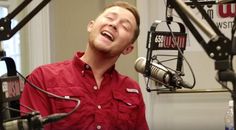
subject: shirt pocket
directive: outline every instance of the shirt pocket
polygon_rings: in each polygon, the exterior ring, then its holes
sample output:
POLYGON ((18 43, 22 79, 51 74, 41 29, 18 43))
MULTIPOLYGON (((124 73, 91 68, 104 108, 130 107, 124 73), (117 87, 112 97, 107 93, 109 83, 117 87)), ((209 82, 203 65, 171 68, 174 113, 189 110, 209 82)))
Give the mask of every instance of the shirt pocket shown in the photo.
POLYGON ((136 93, 123 93, 116 91, 117 92, 113 92, 114 99, 116 100, 117 104, 117 127, 123 127, 118 129, 127 129, 131 130, 134 129, 136 121, 138 109, 139 109, 140 98, 139 97, 140 95, 136 93))

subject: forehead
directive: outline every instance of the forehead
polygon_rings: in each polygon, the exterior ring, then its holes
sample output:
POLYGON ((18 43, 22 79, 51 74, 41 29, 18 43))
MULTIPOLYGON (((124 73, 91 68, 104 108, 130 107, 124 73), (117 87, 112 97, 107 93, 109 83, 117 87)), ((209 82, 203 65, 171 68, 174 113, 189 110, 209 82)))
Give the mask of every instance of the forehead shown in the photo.
POLYGON ((102 14, 102 15, 113 14, 118 16, 124 19, 129 21, 131 23, 135 25, 136 23, 136 21, 134 15, 128 10, 124 8, 118 6, 115 6, 108 8, 105 10, 104 11, 102 14))

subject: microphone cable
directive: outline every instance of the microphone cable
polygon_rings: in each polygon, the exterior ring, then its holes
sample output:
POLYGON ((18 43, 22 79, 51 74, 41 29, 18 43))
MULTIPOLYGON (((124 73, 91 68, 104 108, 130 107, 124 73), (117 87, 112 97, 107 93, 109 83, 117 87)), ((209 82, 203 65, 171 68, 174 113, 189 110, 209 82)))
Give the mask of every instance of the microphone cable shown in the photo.
POLYGON ((80 100, 76 98, 68 98, 60 96, 44 90, 35 85, 26 79, 21 73, 17 72, 21 78, 33 88, 41 92, 53 97, 63 100, 68 100, 77 102, 76 106, 69 112, 67 113, 56 113, 49 115, 44 118, 43 117, 42 123, 43 125, 51 122, 57 121, 66 117, 70 115, 75 112, 78 108, 80 104, 80 100))
MULTIPOLYGON (((175 36, 169 24, 172 22, 170 21, 171 22, 166 22, 168 28, 170 32, 172 37, 173 37, 172 40, 172 41, 176 46, 178 50, 178 51, 183 58, 183 59, 187 65, 190 70, 193 80, 193 82, 191 88, 193 88, 195 86, 196 82, 196 78, 193 70, 190 64, 186 58, 183 54, 180 48, 175 39, 175 36)), ((171 68, 167 67, 160 62, 158 63, 165 67, 169 69, 171 68)), ((167 8, 169 7, 166 7, 166 9, 165 14, 167 18, 167 13, 168 9, 167 8)), ((176 72, 174 73, 178 73, 174 70, 172 69, 171 70, 176 72)))
POLYGON ((173 33, 173 32, 169 24, 167 22, 167 26, 173 38, 172 37, 172 42, 175 44, 177 48, 179 53, 180 53, 183 58, 183 59, 187 65, 191 73, 193 80, 193 82, 191 88, 193 88, 195 86, 196 82, 196 78, 193 70, 189 62, 183 54, 180 48, 179 49, 179 45, 176 43, 175 36, 173 33))
MULTIPOLYGON (((191 87, 188 87, 192 89, 196 84, 196 80, 195 75, 192 68, 190 64, 183 54, 180 48, 175 39, 175 36, 172 30, 169 25, 172 22, 173 18, 172 19, 173 15, 173 11, 172 13, 173 7, 172 9, 168 9, 171 8, 169 4, 168 6, 168 2, 164 2, 166 1, 163 2, 166 4, 165 16, 166 14, 166 23, 168 28, 170 32, 172 37, 172 41, 177 48, 184 61, 186 62, 193 78, 193 83, 189 86, 191 87)), ((165 67, 170 73, 173 72, 171 75, 173 75, 174 78, 176 75, 180 76, 178 71, 175 70, 169 67, 168 67, 161 62, 163 61, 160 61, 156 58, 153 56, 152 56, 151 60, 155 59, 158 63, 159 64, 165 67)), ((149 77, 146 81, 145 79, 146 89, 149 92, 154 91, 161 90, 161 88, 155 89, 151 89, 149 86, 149 80, 150 82, 149 77)), ((169 89, 171 90, 175 90, 176 87, 181 87, 179 86, 173 86, 161 83, 159 83, 165 86, 169 89)), ((172 60, 176 59, 177 58, 173 58, 172 60)), ((170 60, 165 60, 168 61, 170 60)), ((163 90, 165 90, 164 88, 163 90)), ((180 73, 181 74, 181 71, 180 73)))

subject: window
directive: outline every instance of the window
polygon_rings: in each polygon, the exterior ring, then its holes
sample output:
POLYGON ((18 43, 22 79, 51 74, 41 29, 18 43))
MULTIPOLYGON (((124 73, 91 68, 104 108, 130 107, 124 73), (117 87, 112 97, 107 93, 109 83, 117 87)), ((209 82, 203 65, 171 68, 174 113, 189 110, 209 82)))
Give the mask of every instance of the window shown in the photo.
MULTIPOLYGON (((20 51, 20 35, 18 31, 15 35, 8 40, 5 40, 1 42, 1 46, 6 53, 6 56, 9 57, 13 58, 15 62, 17 70, 20 71, 21 71, 21 59, 20 54, 21 56, 20 51)), ((8 13, 9 12, 8 10, 10 9, 8 9, 10 5, 9 2, 5 1, 1 1, 0 4, 0 18, 1 18, 5 17, 8 13)), ((11 19, 11 25, 12 27, 10 28, 14 28, 14 26, 16 26, 18 22, 17 21, 13 19, 12 21, 11 19)))

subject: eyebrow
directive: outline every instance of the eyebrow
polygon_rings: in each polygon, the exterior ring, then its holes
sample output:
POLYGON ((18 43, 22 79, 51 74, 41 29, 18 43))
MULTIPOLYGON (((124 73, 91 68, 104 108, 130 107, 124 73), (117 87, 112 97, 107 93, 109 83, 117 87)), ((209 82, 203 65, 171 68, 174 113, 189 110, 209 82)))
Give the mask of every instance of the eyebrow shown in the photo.
MULTIPOLYGON (((130 23, 129 19, 125 18, 124 21, 125 22, 129 23, 131 27, 132 26, 133 26, 131 22, 130 23)), ((110 12, 107 14, 111 14, 116 16, 119 15, 115 12, 110 12)))

